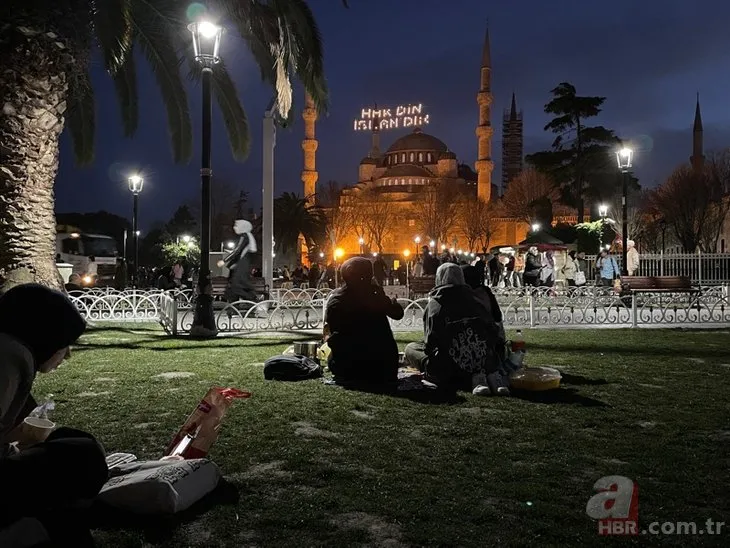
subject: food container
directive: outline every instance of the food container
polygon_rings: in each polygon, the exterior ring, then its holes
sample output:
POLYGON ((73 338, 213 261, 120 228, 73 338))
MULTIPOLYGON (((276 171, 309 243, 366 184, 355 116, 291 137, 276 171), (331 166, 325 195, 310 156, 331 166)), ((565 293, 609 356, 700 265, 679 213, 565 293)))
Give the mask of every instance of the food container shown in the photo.
POLYGON ((558 370, 550 367, 524 367, 510 375, 510 384, 512 388, 530 391, 545 391, 559 388, 561 379, 561 375, 558 370))
POLYGON ((317 353, 319 346, 319 341, 306 341, 304 342, 294 342, 294 354, 308 357, 313 358, 317 358, 317 353))

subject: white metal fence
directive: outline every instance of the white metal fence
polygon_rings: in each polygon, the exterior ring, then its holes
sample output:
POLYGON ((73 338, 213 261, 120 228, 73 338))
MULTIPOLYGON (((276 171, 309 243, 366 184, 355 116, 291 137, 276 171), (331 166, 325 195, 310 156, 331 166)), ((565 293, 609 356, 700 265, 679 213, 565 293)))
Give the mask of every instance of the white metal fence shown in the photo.
MULTIPOLYGON (((698 252, 693 254, 640 254, 640 263, 638 275, 645 276, 687 276, 697 285, 720 285, 730 283, 730 253, 712 254, 698 252)), ((595 279, 595 268, 596 256, 586 256, 588 275, 589 280, 595 279)), ((614 256, 620 268, 622 262, 622 258, 620 254, 614 256)))
MULTIPOLYGON (((595 327, 688 326, 718 327, 730 325, 730 304, 729 285, 698 288, 695 292, 659 293, 640 293, 622 296, 609 289, 590 286, 563 289, 545 288, 500 289, 495 292, 507 327, 566 327, 589 326, 595 327)), ((71 298, 90 323, 109 322, 159 322, 170 335, 189 334, 193 321, 194 310, 190 292, 130 291, 97 291, 72 293, 71 298)), ((239 333, 265 331, 318 330, 323 327, 324 310, 330 290, 280 290, 273 299, 261 302, 241 301, 234 303, 215 303, 215 317, 218 330, 224 333, 239 333)), ((398 299, 405 309, 404 319, 390 322, 394 331, 421 331, 423 327, 423 313, 428 303, 427 299, 398 299)))

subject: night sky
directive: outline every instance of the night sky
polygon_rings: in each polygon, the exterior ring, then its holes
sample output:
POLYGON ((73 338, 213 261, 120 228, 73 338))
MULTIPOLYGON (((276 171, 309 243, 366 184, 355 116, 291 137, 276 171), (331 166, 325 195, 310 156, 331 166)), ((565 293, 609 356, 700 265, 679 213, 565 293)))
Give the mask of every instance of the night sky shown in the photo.
MULTIPOLYGON (((491 36, 495 182, 500 182, 501 117, 514 89, 525 119, 525 154, 547 147, 552 137, 541 130, 548 119, 542 110, 551 89, 564 80, 575 84, 580 95, 600 95, 608 97, 599 122, 636 144, 635 171, 643 186, 655 186, 690 155, 696 92, 700 93, 707 151, 730 145, 730 112, 727 108, 728 66, 730 62, 730 3, 717 0, 690 2, 685 0, 588 2, 581 0, 512 0, 508 2, 473 0, 351 0, 349 11, 336 0, 309 0, 321 27, 325 48, 325 66, 331 93, 330 114, 317 123, 319 181, 356 182, 358 163, 369 150, 369 134, 352 130, 352 123, 362 107, 377 103, 384 106, 422 102, 432 119, 425 131, 441 138, 462 161, 473 165, 476 155, 477 94, 482 43, 488 21, 491 36)), ((200 89, 190 86, 196 150, 189 165, 175 165, 172 160, 164 109, 152 76, 143 61, 138 64, 141 97, 139 133, 132 139, 124 139, 112 84, 97 60, 91 72, 97 95, 96 160, 90 167, 75 167, 68 135, 64 134, 57 185, 57 212, 104 210, 131 217, 131 196, 126 186, 126 174, 139 168, 147 179, 140 203, 140 223, 143 230, 154 222, 167 220, 177 206, 195 196, 199 188, 200 89)), ((214 185, 217 180, 249 190, 253 203, 261 203, 261 117, 273 93, 260 82, 258 70, 248 52, 229 36, 221 52, 239 87, 251 129, 251 154, 245 163, 236 163, 231 157, 220 116, 214 114, 213 153, 214 185)), ((276 154, 276 193, 301 190, 302 154, 300 144, 304 128, 299 111, 293 128, 278 131, 276 154)), ((409 130, 392 130, 382 135, 382 149, 409 130)), ((297 107, 301 109, 302 93, 298 88, 297 107)))

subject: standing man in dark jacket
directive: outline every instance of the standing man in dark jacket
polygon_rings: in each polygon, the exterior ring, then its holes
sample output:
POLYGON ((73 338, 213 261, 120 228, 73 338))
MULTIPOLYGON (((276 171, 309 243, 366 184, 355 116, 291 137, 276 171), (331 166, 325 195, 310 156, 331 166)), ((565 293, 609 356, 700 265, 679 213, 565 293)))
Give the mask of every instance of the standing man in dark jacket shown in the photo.
POLYGON ((430 250, 429 246, 424 245, 422 248, 423 268, 423 276, 435 276, 437 270, 440 264, 438 258, 433 255, 430 250))
POLYGON ((386 271, 387 267, 385 262, 382 257, 383 256, 378 255, 372 265, 374 277, 377 282, 381 287, 385 285, 386 271))

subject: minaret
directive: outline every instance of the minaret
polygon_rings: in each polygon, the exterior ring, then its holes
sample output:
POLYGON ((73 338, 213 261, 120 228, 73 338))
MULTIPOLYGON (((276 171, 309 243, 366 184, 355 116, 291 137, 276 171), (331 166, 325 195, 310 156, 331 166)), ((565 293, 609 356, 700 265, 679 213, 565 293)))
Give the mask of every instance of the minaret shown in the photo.
MULTIPOLYGON (((380 118, 376 116, 373 120, 372 133, 372 143, 371 150, 368 157, 379 159, 381 155, 380 150, 380 118)), ((377 109, 377 104, 375 108, 377 109)))
POLYGON ((703 154, 703 130, 699 99, 699 93, 697 93, 697 98, 695 116, 693 128, 693 152, 690 161, 692 168, 699 171, 704 167, 704 162, 705 158, 703 154))
POLYGON ((305 98, 305 107, 302 114, 304 121, 304 138, 302 142, 303 156, 303 170, 301 174, 301 179, 303 183, 304 196, 309 205, 315 205, 315 200, 316 185, 318 178, 318 173, 316 170, 316 153, 318 146, 318 142, 315 137, 315 125, 317 118, 317 113, 312 98, 307 94, 305 98))
POLYGON ((511 108, 503 113, 502 142, 502 193, 506 192, 509 182, 520 174, 523 168, 523 113, 517 110, 515 93, 513 92, 512 97, 511 108))
POLYGON ((479 124, 475 131, 478 138, 478 158, 474 165, 478 175, 477 193, 480 200, 487 202, 492 199, 492 189, 491 176, 494 165, 491 156, 491 142, 493 131, 490 120, 491 116, 490 108, 493 100, 491 92, 491 62, 489 34, 487 27, 483 49, 480 73, 480 90, 477 96, 477 102, 479 106, 479 124))

